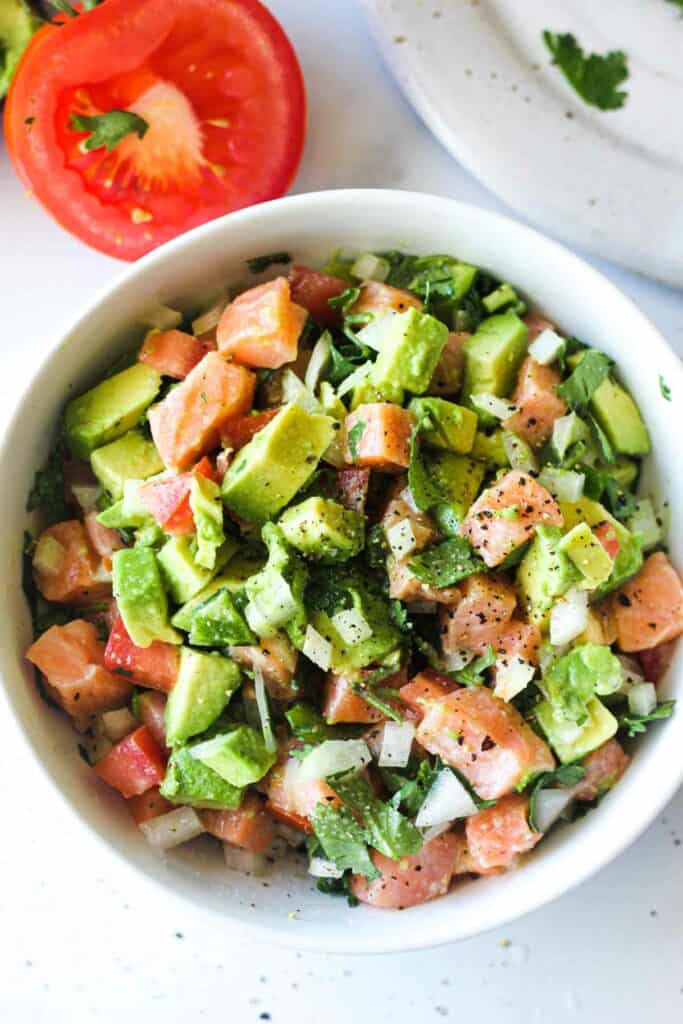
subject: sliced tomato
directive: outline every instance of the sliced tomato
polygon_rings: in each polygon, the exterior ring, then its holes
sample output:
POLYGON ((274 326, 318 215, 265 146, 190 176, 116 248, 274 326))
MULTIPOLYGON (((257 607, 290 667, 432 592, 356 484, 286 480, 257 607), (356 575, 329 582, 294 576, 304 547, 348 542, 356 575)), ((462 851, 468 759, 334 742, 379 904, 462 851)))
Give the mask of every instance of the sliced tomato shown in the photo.
POLYGON ((238 417, 228 422, 222 431, 221 442, 225 448, 229 448, 236 451, 243 447, 280 412, 280 407, 238 417))
POLYGON ((137 796, 129 797, 128 806, 135 823, 139 825, 154 818, 169 812, 174 809, 174 805, 162 796, 159 790, 156 786, 137 796))
POLYGON ((179 667, 179 654, 176 646, 156 640, 146 648, 137 647, 132 641, 120 615, 110 633, 104 653, 104 661, 107 668, 127 676, 140 685, 168 692, 176 681, 179 667))
POLYGON ((289 280, 283 276, 243 292, 228 305, 222 314, 217 330, 218 348, 246 365, 261 368, 277 368, 296 359, 298 351, 298 340, 307 317, 307 311, 291 300, 289 280))
POLYGON ((254 793, 248 793, 244 798, 240 807, 235 810, 203 810, 198 813, 207 832, 223 841, 254 852, 263 852, 269 848, 274 836, 274 827, 273 818, 266 808, 263 798, 254 793))
POLYGON ((149 730, 143 725, 117 744, 95 765, 94 770, 97 775, 127 798, 139 795, 155 786, 159 786, 165 774, 165 757, 149 730))
POLYGON ((292 300, 307 310, 316 322, 323 326, 329 327, 338 325, 340 320, 339 311, 329 304, 329 300, 340 295, 349 287, 349 283, 342 279, 313 270, 309 267, 294 264, 290 269, 289 278, 292 300))
POLYGON ((296 56, 280 25, 258 0, 107 0, 106 4, 40 30, 26 50, 12 84, 5 112, 6 138, 15 167, 31 192, 65 228, 102 252, 130 261, 190 228, 231 211, 281 195, 294 177, 303 148, 305 113, 304 84, 296 56), (73 128, 72 115, 97 116, 113 110, 128 110, 143 119, 148 127, 143 137, 129 133, 110 152, 103 146, 89 150, 83 147, 88 135, 73 128))
POLYGON ((167 751, 166 738, 166 728, 165 715, 166 695, 156 690, 147 690, 139 694, 137 701, 137 709, 140 720, 148 729, 161 749, 167 751))
POLYGON ((410 412, 393 403, 387 402, 361 404, 345 418, 345 460, 349 465, 353 464, 389 473, 400 473, 409 466, 409 444, 413 426, 413 417, 410 412), (358 437, 351 433, 356 428, 362 427, 358 437), (349 445, 349 437, 356 438, 353 445, 349 445))
POLYGON ((190 504, 190 491, 193 476, 200 475, 214 480, 215 474, 211 462, 205 455, 190 472, 176 476, 146 483, 140 486, 138 492, 141 500, 165 533, 173 535, 184 535, 194 532, 195 526, 190 504))
POLYGON ((379 907, 397 909, 419 905, 447 893, 455 870, 458 854, 462 841, 456 834, 448 832, 438 836, 424 845, 418 854, 403 857, 397 862, 374 850, 370 853, 373 863, 380 872, 380 876, 369 883, 361 876, 353 876, 350 890, 361 901, 379 907))
POLYGON ((164 376, 180 380, 184 379, 208 352, 217 348, 215 343, 208 343, 186 332, 174 329, 165 331, 150 331, 146 337, 138 357, 140 361, 151 366, 164 376))

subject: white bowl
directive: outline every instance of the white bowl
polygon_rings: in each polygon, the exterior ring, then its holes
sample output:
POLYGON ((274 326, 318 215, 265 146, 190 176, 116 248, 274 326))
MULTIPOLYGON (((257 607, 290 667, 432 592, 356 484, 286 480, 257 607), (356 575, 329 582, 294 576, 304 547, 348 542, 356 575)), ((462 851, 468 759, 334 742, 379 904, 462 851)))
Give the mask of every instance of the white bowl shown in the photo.
MULTIPOLYGON (((348 909, 344 900, 319 894, 301 868, 293 876, 290 865, 273 871, 269 884, 226 871, 214 845, 200 841, 162 860, 141 838, 120 799, 96 779, 79 758, 75 736, 65 719, 41 702, 22 654, 30 641, 30 624, 20 585, 22 532, 26 524, 25 502, 35 470, 47 454, 65 398, 95 381, 123 348, 132 322, 157 303, 192 308, 223 284, 246 279, 244 259, 277 250, 290 250, 298 261, 318 265, 337 246, 354 250, 401 248, 421 253, 448 252, 486 268, 517 285, 564 329, 613 356, 623 378, 637 398, 651 432, 654 451, 645 468, 645 489, 670 502, 674 523, 683 504, 683 462, 680 457, 680 405, 665 401, 660 390, 660 373, 679 404, 683 393, 683 374, 677 358, 637 308, 599 274, 561 246, 508 219, 444 198, 393 191, 357 190, 302 195, 251 208, 196 229, 139 261, 84 313, 38 371, 8 429, 0 452, 1 508, 0 576, 5 582, 6 601, 0 621, 0 671, 11 708, 31 750, 83 824, 104 839, 128 865, 165 887, 167 898, 185 897, 185 917, 212 909, 216 927, 224 922, 254 931, 265 940, 321 951, 377 953, 425 947, 467 937, 508 921, 555 898, 605 865, 637 837, 667 802, 683 778, 683 712, 653 727, 639 744, 634 762, 623 780, 595 812, 552 835, 516 870, 501 876, 456 885, 447 897, 400 913, 362 908, 348 909)), ((681 689, 681 654, 661 689, 665 697, 681 689)), ((683 529, 671 531, 673 563, 683 568, 683 529)), ((78 842, 77 833, 52 842, 78 842)))

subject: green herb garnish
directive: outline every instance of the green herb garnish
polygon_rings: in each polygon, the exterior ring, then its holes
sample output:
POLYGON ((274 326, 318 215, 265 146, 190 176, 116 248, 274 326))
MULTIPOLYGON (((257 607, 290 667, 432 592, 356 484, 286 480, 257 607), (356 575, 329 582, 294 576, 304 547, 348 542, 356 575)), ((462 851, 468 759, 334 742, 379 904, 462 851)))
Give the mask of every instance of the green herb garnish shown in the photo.
POLYGON ((560 69, 569 83, 587 104, 605 111, 619 109, 624 105, 628 93, 618 88, 628 77, 627 55, 621 50, 611 51, 604 55, 592 53, 587 56, 573 34, 569 33, 556 33, 546 30, 543 34, 543 39, 553 58, 552 63, 560 69))

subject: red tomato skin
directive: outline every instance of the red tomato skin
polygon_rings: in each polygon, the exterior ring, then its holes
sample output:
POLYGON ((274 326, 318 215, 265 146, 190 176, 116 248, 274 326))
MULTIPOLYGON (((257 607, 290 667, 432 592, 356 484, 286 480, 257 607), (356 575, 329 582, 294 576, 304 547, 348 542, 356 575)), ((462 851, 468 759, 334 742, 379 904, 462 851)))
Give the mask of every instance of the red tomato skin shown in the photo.
POLYGON ((280 407, 238 417, 227 423, 222 431, 221 442, 224 448, 229 448, 236 451, 243 447, 280 412, 280 407))
POLYGON ((159 816, 169 812, 174 809, 174 805, 167 800, 160 794, 159 789, 154 787, 139 795, 128 798, 128 807, 135 823, 140 825, 159 816))
POLYGON ((195 526, 189 499, 192 477, 198 474, 211 479, 216 479, 211 461, 205 456, 197 464, 192 471, 167 479, 142 485, 139 489, 140 497, 150 513, 165 532, 174 535, 185 535, 194 532, 195 526))
POLYGON ((322 326, 329 327, 338 325, 340 319, 339 311, 329 304, 329 299, 337 297, 349 287, 349 283, 339 278, 319 272, 305 266, 294 264, 291 268, 289 274, 292 301, 308 310, 313 319, 322 326))
POLYGON ((137 647, 132 641, 120 615, 110 633, 104 653, 104 665, 111 671, 121 670, 138 684, 165 692, 169 692, 176 680, 179 666, 179 650, 172 644, 156 641, 146 648, 137 647))
POLYGON ((295 52, 278 22, 259 0, 240 0, 240 4, 205 0, 108 0, 107 4, 38 31, 25 51, 5 104, 5 136, 16 171, 30 192, 64 228, 101 252, 131 262, 178 234, 228 212, 282 195, 292 182, 301 158, 305 133, 306 105, 304 81, 295 52), (171 82, 203 122, 202 164, 191 169, 199 178, 182 177, 177 187, 145 190, 133 175, 134 186, 120 186, 127 201, 113 201, 100 172, 99 190, 81 171, 102 160, 102 151, 85 156, 78 150, 79 135, 70 128, 68 99, 84 90, 95 92, 102 110, 129 106, 144 89, 159 82, 171 82), (209 124, 219 114, 230 114, 235 106, 246 125, 226 138, 226 127, 209 124), (253 78, 257 91, 243 97, 239 92, 239 79, 253 78), (141 191, 149 208, 138 219, 132 206, 141 191), (198 75, 188 54, 213 73, 198 75), (223 82, 234 80, 238 91, 226 96, 223 82), (253 62, 253 53, 262 54, 258 64, 253 62))
POLYGON ((159 786, 165 774, 165 759, 161 750, 146 726, 141 726, 118 744, 93 767, 97 775, 127 798, 140 795, 155 786, 159 786))

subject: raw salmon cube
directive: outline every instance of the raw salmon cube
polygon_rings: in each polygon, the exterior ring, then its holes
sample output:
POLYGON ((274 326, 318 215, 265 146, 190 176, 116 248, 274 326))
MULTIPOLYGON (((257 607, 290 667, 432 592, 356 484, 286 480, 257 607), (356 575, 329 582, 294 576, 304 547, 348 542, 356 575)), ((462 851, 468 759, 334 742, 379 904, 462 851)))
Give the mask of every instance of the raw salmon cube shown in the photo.
POLYGON ((542 639, 540 628, 535 624, 512 618, 502 632, 498 634, 493 642, 493 647, 498 663, 506 667, 513 663, 515 658, 520 659, 533 665, 538 665, 539 650, 542 639))
POLYGON ((272 815, 266 810, 264 799, 251 791, 244 798, 240 807, 235 810, 200 810, 198 814, 207 832, 223 841, 254 852, 263 852, 269 848, 274 836, 274 825, 272 815))
POLYGON ((585 776, 574 788, 574 798, 584 801, 593 801, 613 787, 623 775, 630 763, 630 758, 615 738, 613 737, 586 757, 583 762, 586 772, 585 776))
POLYGON ((529 799, 521 794, 512 794, 503 798, 494 806, 469 817, 466 822, 466 834, 467 846, 474 863, 484 872, 494 868, 503 868, 510 867, 518 856, 531 850, 542 838, 542 834, 531 830, 528 823, 529 799))
POLYGON ((351 886, 352 894, 362 902, 388 909, 401 909, 421 904, 447 893, 455 870, 457 856, 461 843, 460 837, 453 833, 446 832, 427 842, 417 854, 403 857, 398 861, 393 860, 375 850, 371 851, 371 858, 376 868, 381 872, 381 876, 369 882, 362 876, 353 876, 351 886))
POLYGON ((526 356, 520 367, 516 386, 512 396, 512 401, 517 407, 517 411, 503 422, 505 428, 523 439, 533 447, 540 447, 550 438, 555 420, 565 414, 567 410, 566 402, 557 394, 556 387, 561 381, 560 373, 553 366, 541 365, 530 356, 526 356))
POLYGON ((646 679, 656 684, 664 677, 670 666, 676 646, 676 641, 668 641, 653 648, 639 652, 638 657, 646 679))
POLYGON ((292 684, 297 662, 297 653, 285 634, 279 633, 263 641, 262 646, 250 645, 236 645, 231 648, 231 659, 252 669, 259 668, 271 697, 280 700, 292 700, 298 691, 292 684))
POLYGON ((138 695, 137 702, 137 710, 141 723, 146 725, 156 742, 163 751, 167 751, 166 736, 165 708, 167 700, 165 693, 155 690, 146 690, 138 695))
POLYGON ((263 368, 277 368, 296 359, 298 347, 298 340, 307 317, 307 310, 293 302, 290 295, 290 284, 286 277, 279 277, 274 280, 257 286, 241 294, 227 306, 222 315, 217 330, 218 348, 246 365, 263 368))
POLYGON ((345 460, 348 464, 397 474, 407 469, 409 463, 410 439, 413 428, 413 415, 392 402, 362 404, 345 418, 345 460))
POLYGON ((309 834, 313 832, 309 818, 317 806, 321 802, 337 807, 341 802, 324 780, 310 779, 301 780, 301 761, 290 756, 289 751, 294 747, 301 747, 300 743, 292 742, 281 751, 276 764, 258 787, 266 796, 268 810, 279 820, 309 834))
POLYGON ((402 313, 412 307, 422 310, 422 302, 410 292, 375 281, 367 281, 362 285, 360 296, 351 309, 351 313, 369 313, 376 315, 387 312, 402 313))
POLYGON ((425 712, 425 708, 431 703, 442 699, 460 687, 448 676, 431 669, 424 669, 400 689, 400 699, 422 717, 425 712))
POLYGON ((164 376, 180 380, 184 379, 208 352, 215 349, 215 343, 209 343, 183 331, 174 329, 166 331, 150 331, 146 337, 138 357, 140 361, 151 366, 164 376))
POLYGON ((84 529, 92 547, 100 557, 110 557, 114 551, 119 550, 125 546, 117 530, 105 526, 98 522, 98 512, 90 512, 84 516, 84 529))
POLYGON ((461 599, 453 606, 442 608, 440 612, 442 643, 444 650, 448 652, 465 649, 482 653, 489 644, 493 644, 509 625, 517 601, 514 587, 498 578, 478 573, 464 579, 459 585, 461 599))
POLYGON ((639 573, 625 584, 620 589, 611 599, 611 606, 617 633, 617 645, 624 651, 641 651, 653 648, 667 641, 675 639, 683 633, 683 583, 664 552, 656 552, 646 559, 639 573))
POLYGON ((375 723, 381 721, 384 717, 382 712, 368 703, 352 689, 351 682, 343 676, 329 673, 325 681, 323 701, 323 714, 327 722, 331 724, 344 723, 375 723))
POLYGON ((465 344, 470 337, 468 332, 449 332, 447 339, 431 381, 428 393, 433 395, 448 396, 456 394, 460 389, 463 378, 465 362, 465 344))
POLYGON ((90 542, 83 525, 79 520, 68 520, 49 526, 38 538, 33 558, 33 568, 36 585, 46 600, 67 604, 93 601, 111 593, 111 581, 97 578, 100 561, 90 542))
POLYGON ((216 476, 211 462, 207 457, 203 457, 190 472, 158 480, 149 481, 139 486, 137 495, 165 533, 173 535, 186 535, 194 532, 195 524, 190 505, 190 495, 192 480, 198 474, 213 480, 216 476))

